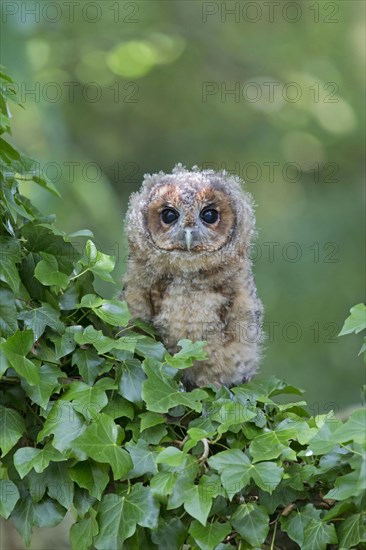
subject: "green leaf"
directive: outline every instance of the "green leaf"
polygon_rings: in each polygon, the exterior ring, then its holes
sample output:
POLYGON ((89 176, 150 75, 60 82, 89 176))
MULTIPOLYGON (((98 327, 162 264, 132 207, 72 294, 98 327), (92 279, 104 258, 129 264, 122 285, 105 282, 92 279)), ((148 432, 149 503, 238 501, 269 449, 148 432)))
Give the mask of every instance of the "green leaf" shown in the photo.
POLYGON ((16 239, 0 236, 0 249, 1 253, 0 272, 0 280, 6 283, 14 293, 18 292, 20 284, 20 279, 16 263, 20 262, 20 248, 19 243, 16 239))
POLYGON ((8 338, 6 342, 3 342, 0 346, 1 349, 4 353, 10 364, 19 375, 25 378, 30 385, 35 385, 40 383, 39 371, 36 365, 30 360, 25 357, 29 353, 33 346, 34 341, 33 332, 29 330, 23 331, 18 330, 14 335, 8 338))
POLYGON ((206 525, 207 519, 211 509, 212 501, 212 495, 209 494, 205 485, 200 483, 199 485, 194 485, 184 492, 184 501, 183 505, 187 513, 197 520, 204 526, 206 525))
POLYGON ((366 542, 366 516, 365 512, 361 512, 350 516, 340 523, 337 531, 339 543, 339 548, 341 549, 346 548, 344 549, 352 548, 362 542, 366 542))
POLYGON ((50 497, 58 502, 67 509, 71 506, 74 494, 74 484, 68 474, 68 468, 66 463, 56 462, 51 462, 45 471, 43 476, 47 486, 47 492, 50 497))
MULTIPOLYGON (((241 537, 253 547, 260 548, 267 536, 269 531, 269 517, 263 506, 253 503, 239 505, 230 519, 235 530, 239 533, 241 537)), ((317 547, 311 547, 315 549, 317 547)))
POLYGON ((153 426, 160 424, 164 424, 165 420, 162 414, 152 412, 148 411, 148 412, 140 414, 139 417, 141 419, 141 423, 140 428, 141 432, 153 426))
POLYGON ((24 494, 18 501, 10 516, 10 518, 13 522, 17 530, 20 534, 27 547, 29 547, 31 540, 32 530, 34 523, 35 512, 34 511, 35 505, 32 500, 28 494, 24 494))
POLYGON ((207 354, 204 349, 208 342, 197 342, 193 343, 187 339, 183 339, 178 341, 178 345, 182 349, 173 356, 168 353, 165 354, 165 361, 170 365, 177 369, 184 369, 192 366, 194 360, 202 360, 207 359, 207 354))
POLYGON ((98 534, 94 541, 95 547, 99 550, 121 549, 124 541, 135 533, 137 525, 151 529, 156 529, 158 522, 159 506, 153 498, 148 487, 144 487, 141 482, 133 485, 129 494, 125 493, 121 495, 109 494, 104 496, 99 507, 98 520, 100 529, 98 534))
POLYGON ((337 443, 343 443, 351 441, 355 441, 356 443, 365 444, 366 442, 366 409, 359 409, 354 411, 346 422, 346 423, 340 426, 336 429, 332 435, 332 441, 335 441, 337 443))
POLYGON ((14 455, 14 465, 22 480, 33 468, 38 473, 42 473, 47 467, 51 461, 56 462, 65 461, 67 458, 49 444, 48 444, 42 449, 31 447, 23 447, 17 450, 14 455))
POLYGON ((280 434, 272 431, 272 432, 265 433, 261 434, 252 440, 249 449, 254 461, 259 460, 267 460, 274 459, 280 456, 283 451, 287 451, 288 447, 287 438, 282 439, 280 434), (283 444, 285 440, 286 444, 283 444))
POLYGON ((229 523, 217 523, 219 522, 208 523, 205 527, 201 525, 198 521, 193 521, 190 526, 189 532, 192 536, 199 547, 203 550, 213 550, 231 531, 231 527, 229 523))
POLYGON ((191 392, 183 392, 179 391, 177 383, 163 374, 161 371, 161 366, 158 362, 149 359, 145 359, 144 364, 144 369, 148 379, 143 383, 142 396, 146 404, 147 409, 154 412, 168 412, 169 409, 181 404, 186 406, 198 412, 202 411, 202 405, 201 400, 208 396, 204 390, 196 389, 191 392))
POLYGON ((19 319, 23 320, 26 327, 34 332, 34 341, 38 340, 45 330, 47 326, 53 329, 55 332, 62 333, 64 329, 64 324, 59 320, 60 313, 47 303, 43 303, 41 307, 33 309, 29 311, 24 311, 19 314, 19 319))
POLYGON ((161 517, 159 519, 159 524, 157 529, 151 531, 151 537, 153 542, 158 546, 159 550, 181 550, 182 547, 186 539, 186 527, 180 519, 176 517, 172 517, 165 519, 161 517))
POLYGON ((7 519, 13 510, 16 504, 20 498, 20 495, 17 486, 11 480, 5 479, 0 479, 0 516, 7 519))
POLYGON ((126 326, 131 316, 128 310, 126 302, 113 299, 115 300, 103 300, 101 305, 93 310, 96 315, 105 322, 113 326, 126 326))
POLYGON ((238 449, 233 449, 221 452, 211 457, 208 461, 210 466, 219 472, 223 486, 231 498, 244 487, 247 486, 252 478, 259 487, 264 491, 271 493, 280 482, 283 474, 283 469, 272 462, 264 462, 252 464, 247 456, 238 449))
POLYGON ((127 400, 140 406, 142 403, 141 392, 142 394, 142 384, 146 377, 140 361, 136 359, 124 361, 123 366, 122 374, 119 385, 119 393, 127 400))
POLYGON ((350 309, 351 315, 346 319, 339 336, 349 334, 353 332, 358 333, 365 329, 366 329, 366 308, 364 304, 360 303, 350 309))
POLYGON ((38 372, 39 370, 40 381, 39 385, 30 385, 23 379, 21 380, 21 384, 27 395, 37 404, 44 409, 46 408, 51 396, 54 392, 59 390, 61 386, 58 379, 66 375, 55 365, 46 364, 39 367, 38 372))
POLYGON ((104 464, 96 464, 89 460, 87 461, 83 461, 76 464, 71 468, 68 471, 70 478, 77 483, 80 487, 85 489, 93 496, 99 500, 102 498, 104 489, 105 489, 109 481, 109 466, 104 464))
POLYGON ((88 550, 91 546, 92 548, 93 538, 98 532, 98 524, 94 517, 89 517, 79 521, 71 526, 70 533, 70 539, 71 545, 73 550, 88 550))
POLYGON ((186 459, 186 455, 180 450, 175 447, 171 446, 165 449, 158 454, 156 458, 156 464, 164 463, 170 466, 180 466, 186 459))
POLYGON ((0 311, 0 336, 7 337, 13 335, 18 329, 17 316, 17 312, 15 304, 15 297, 12 291, 4 288, 0 288, 0 302, 1 306, 0 311))
POLYGON ((115 259, 112 257, 102 253, 103 252, 98 251, 96 247, 92 241, 88 240, 85 247, 84 254, 83 258, 80 259, 80 264, 97 275, 103 280, 110 282, 114 282, 113 278, 111 277, 110 272, 114 270, 115 264, 115 259))
POLYGON ((157 454, 156 452, 152 451, 146 441, 142 440, 138 440, 137 444, 131 441, 126 444, 126 448, 131 456, 133 464, 133 468, 128 474, 128 478, 134 478, 149 474, 153 475, 157 473, 157 467, 154 460, 157 454))
POLYGON ((125 450, 120 447, 121 430, 114 422, 111 418, 103 413, 101 413, 96 422, 92 422, 90 426, 85 430, 83 434, 73 441, 73 448, 83 451, 90 457, 98 462, 107 463, 111 465, 114 475, 114 479, 118 479, 125 478, 128 472, 132 469, 133 465, 130 456, 125 450))
POLYGON ((46 498, 40 502, 35 504, 34 509, 34 525, 41 528, 46 527, 53 527, 59 524, 63 519, 67 511, 66 508, 61 505, 50 498, 46 498))
POLYGON ((65 327, 64 332, 60 335, 55 335, 53 334, 49 335, 49 339, 54 343, 55 349, 55 358, 59 359, 65 356, 74 351, 76 344, 74 337, 75 331, 73 326, 69 327, 65 327))
POLYGON ((362 469, 360 469, 339 477, 335 481, 334 486, 325 496, 326 499, 343 500, 348 499, 355 496, 362 495, 366 488, 366 478, 365 473, 366 469, 365 467, 362 469))
POLYGON ((333 439, 333 435, 337 430, 338 428, 342 426, 342 422, 338 420, 333 420, 330 422, 325 422, 322 426, 318 432, 309 442, 308 447, 308 451, 310 451, 316 455, 322 455, 326 454, 330 452, 334 449, 337 444, 336 440, 333 439))
POLYGON ((70 451, 73 441, 86 429, 86 425, 84 419, 79 413, 75 411, 71 403, 60 401, 56 401, 52 406, 42 430, 39 433, 37 437, 37 442, 41 442, 45 437, 52 434, 54 435, 52 443, 55 448, 61 452, 70 451))
POLYGON ((326 524, 318 520, 312 519, 304 526, 304 537, 303 548, 315 548, 321 550, 326 550, 328 544, 333 544, 337 543, 337 537, 334 525, 332 524, 326 524))
MULTIPOLYGON (((281 516, 280 520, 282 528, 288 535, 295 542, 303 549, 304 537, 304 528, 313 520, 319 524, 321 524, 320 511, 315 509, 315 508, 312 504, 308 504, 301 510, 296 510, 291 512, 289 516, 281 516)), ((313 546, 309 547, 313 549, 313 546)))
POLYGON ((5 456, 14 446, 23 435, 25 431, 25 427, 23 419, 19 413, 13 409, 5 407, 0 404, 0 447, 2 450, 2 455, 5 456))
POLYGON ((81 413, 87 420, 93 419, 96 420, 101 410, 107 405, 108 401, 106 390, 111 389, 115 386, 113 380, 104 378, 97 382, 94 386, 90 386, 82 382, 74 381, 69 387, 62 397, 63 400, 72 401, 74 409, 81 413))
POLYGON ((158 499, 164 502, 166 501, 166 497, 172 493, 174 487, 178 477, 178 472, 159 472, 151 479, 150 484, 151 491, 154 496, 158 499))
POLYGON ((236 426, 241 426, 246 422, 253 420, 257 415, 257 411, 250 410, 248 407, 243 405, 239 402, 226 402, 221 405, 218 411, 211 416, 211 420, 217 421, 221 424, 218 428, 218 433, 221 434, 226 433, 231 427, 236 426))
POLYGON ((109 398, 107 406, 103 409, 103 413, 108 415, 112 418, 115 419, 123 417, 128 417, 131 421, 134 417, 134 409, 132 404, 121 396, 115 393, 112 397, 109 398))
POLYGON ((68 285, 70 281, 70 277, 64 273, 59 270, 59 266, 56 257, 48 253, 42 252, 41 255, 43 259, 38 262, 35 268, 34 275, 43 285, 48 286, 54 286, 60 289, 65 289, 68 285))

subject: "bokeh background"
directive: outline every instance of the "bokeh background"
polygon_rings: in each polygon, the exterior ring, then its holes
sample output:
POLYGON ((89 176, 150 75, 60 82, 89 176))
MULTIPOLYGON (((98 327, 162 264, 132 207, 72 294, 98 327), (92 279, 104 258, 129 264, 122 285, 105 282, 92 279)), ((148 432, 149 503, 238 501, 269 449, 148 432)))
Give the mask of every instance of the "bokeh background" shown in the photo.
MULTIPOLYGON (((104 252, 117 255, 116 281, 121 281, 127 253, 122 221, 130 193, 139 188, 144 172, 170 171, 176 162, 204 167, 223 168, 242 176, 257 205, 258 240, 252 252, 259 294, 264 303, 267 338, 261 370, 263 375, 274 374, 306 389, 306 396, 313 413, 340 410, 359 402, 359 388, 363 379, 361 358, 356 357, 361 344, 359 336, 336 337, 351 306, 363 300, 362 196, 364 119, 362 86, 364 75, 364 3, 357 0, 340 1, 254 2, 149 1, 45 2, 2 1, 2 62, 14 78, 25 109, 13 108, 13 141, 28 155, 35 157, 62 194, 61 200, 25 183, 22 190, 46 213, 56 213, 60 229, 72 232, 82 228, 93 229, 96 243, 104 252)), ((99 288, 108 297, 117 290, 106 285, 99 288)))
MULTIPOLYGON (((312 415, 333 409, 339 414, 360 402, 359 388, 364 379, 361 358, 356 356, 361 345, 359 336, 336 337, 351 306, 363 300, 364 276, 362 193, 364 138, 363 82, 364 78, 364 4, 361 0, 276 2, 162 1, 108 1, 91 2, 2 1, 2 62, 16 81, 25 110, 13 108, 13 141, 27 154, 40 160, 40 166, 63 195, 60 200, 25 182, 22 190, 46 213, 56 213, 59 227, 69 232, 88 227, 94 231, 96 243, 104 252, 117 255, 116 281, 121 281, 127 253, 123 229, 123 218, 130 193, 139 188, 144 172, 170 171, 175 163, 225 169, 240 175, 257 203, 258 240, 252 252, 259 294, 264 303, 267 338, 261 370, 263 376, 274 374, 305 389, 312 415)), ((33 548, 67 548, 67 526, 64 521, 56 534, 44 532, 33 540, 33 548)), ((22 548, 21 540, 3 525, 1 529, 1 548, 22 548)), ((108 297, 117 290, 106 285, 98 289, 108 297)))

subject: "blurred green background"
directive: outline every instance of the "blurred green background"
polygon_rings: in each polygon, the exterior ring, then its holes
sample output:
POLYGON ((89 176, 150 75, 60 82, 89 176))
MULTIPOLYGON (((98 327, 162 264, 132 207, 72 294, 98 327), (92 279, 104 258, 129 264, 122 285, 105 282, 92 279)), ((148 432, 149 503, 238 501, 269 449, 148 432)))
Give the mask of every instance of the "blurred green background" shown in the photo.
MULTIPOLYGON (((13 141, 27 154, 36 158, 63 196, 59 200, 41 189, 25 184, 22 190, 46 213, 57 213, 58 227, 69 232, 84 228, 93 229, 97 245, 106 253, 117 254, 116 281, 120 281, 125 268, 126 250, 122 221, 130 193, 139 188, 144 172, 170 171, 175 163, 227 169, 240 175, 257 203, 258 239, 253 254, 258 292, 264 304, 267 337, 261 370, 263 375, 274 374, 306 389, 306 398, 314 414, 340 410, 359 403, 359 388, 364 378, 361 359, 356 357, 361 344, 359 336, 336 337, 352 305, 363 301, 364 258, 362 244, 362 203, 363 153, 364 3, 359 1, 318 2, 302 1, 293 2, 109 1, 95 2, 2 2, 3 46, 2 61, 18 85, 19 95, 26 109, 13 108, 13 141)), ((106 286, 99 289, 109 297, 116 290, 106 286)))

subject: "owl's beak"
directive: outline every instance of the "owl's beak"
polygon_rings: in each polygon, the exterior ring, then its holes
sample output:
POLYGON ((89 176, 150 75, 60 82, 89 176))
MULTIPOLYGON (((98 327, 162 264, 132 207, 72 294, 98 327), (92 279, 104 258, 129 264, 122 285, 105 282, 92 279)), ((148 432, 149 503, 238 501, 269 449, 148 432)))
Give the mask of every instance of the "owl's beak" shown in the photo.
POLYGON ((190 251, 192 242, 192 236, 194 229, 192 228, 185 228, 184 230, 185 236, 185 240, 186 246, 188 251, 190 251))

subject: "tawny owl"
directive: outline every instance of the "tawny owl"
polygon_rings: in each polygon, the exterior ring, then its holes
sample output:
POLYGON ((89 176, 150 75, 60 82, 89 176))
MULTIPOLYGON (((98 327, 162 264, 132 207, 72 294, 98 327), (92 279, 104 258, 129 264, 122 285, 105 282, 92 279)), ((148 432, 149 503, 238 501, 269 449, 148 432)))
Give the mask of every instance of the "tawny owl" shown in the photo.
POLYGON ((188 386, 202 386, 210 383, 229 386, 250 380, 256 371, 259 357, 261 334, 262 304, 257 296, 248 252, 255 230, 252 197, 241 189, 241 180, 224 172, 216 173, 211 170, 200 171, 196 166, 190 171, 178 163, 171 174, 146 175, 140 192, 132 194, 126 218, 126 224, 130 253, 124 287, 124 297, 134 318, 139 317, 155 326, 170 353, 178 351, 177 342, 184 337, 193 341, 206 340, 207 361, 197 361, 191 368, 184 371, 183 380, 188 386))

